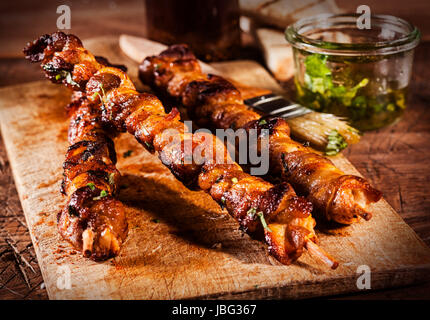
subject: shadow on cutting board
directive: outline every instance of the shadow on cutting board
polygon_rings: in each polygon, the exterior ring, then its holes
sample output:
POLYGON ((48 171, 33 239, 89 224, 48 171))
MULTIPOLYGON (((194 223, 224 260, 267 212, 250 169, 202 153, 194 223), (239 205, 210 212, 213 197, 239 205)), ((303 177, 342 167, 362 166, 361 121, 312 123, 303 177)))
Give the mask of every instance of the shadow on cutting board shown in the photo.
MULTIPOLYGON (((130 243, 138 240, 140 246, 143 241, 155 242, 154 247, 163 245, 164 249, 156 255, 147 254, 149 250, 142 250, 139 258, 134 257, 133 265, 140 264, 163 264, 163 255, 170 255, 169 250, 176 250, 178 243, 187 246, 186 251, 181 249, 181 254, 169 262, 174 264, 176 259, 182 260, 178 264, 183 263, 184 256, 191 260, 196 259, 201 260, 217 258, 215 252, 222 252, 246 264, 282 265, 268 254, 266 245, 259 241, 254 240, 238 229, 237 223, 226 213, 220 210, 208 195, 203 192, 196 192, 190 191, 178 183, 172 183, 170 178, 157 176, 150 177, 128 174, 124 174, 121 181, 123 188, 120 194, 120 199, 132 210, 128 210, 129 227, 131 231, 127 245, 134 245, 130 243)), ((312 269, 312 267, 300 261, 299 266, 312 269)), ((122 261, 122 264, 128 265, 127 261, 122 261)), ((128 259, 124 255, 121 260, 128 259)))

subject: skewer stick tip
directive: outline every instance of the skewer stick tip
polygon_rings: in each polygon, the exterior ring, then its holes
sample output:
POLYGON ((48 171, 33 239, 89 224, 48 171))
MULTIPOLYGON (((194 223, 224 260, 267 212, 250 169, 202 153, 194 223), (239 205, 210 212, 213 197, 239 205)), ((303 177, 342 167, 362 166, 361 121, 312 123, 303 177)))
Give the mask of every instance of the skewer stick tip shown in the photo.
POLYGON ((311 240, 307 240, 305 246, 309 253, 314 257, 323 262, 329 267, 334 270, 335 269, 339 266, 339 264, 335 259, 316 244, 312 241, 311 240))
POLYGON ((363 211, 359 213, 360 217, 362 217, 364 220, 369 221, 371 219, 372 215, 370 213, 366 212, 363 209, 363 211))
POLYGON ((92 253, 93 248, 94 236, 94 232, 90 229, 86 229, 82 234, 83 247, 82 250, 84 256, 86 257, 90 257, 92 253))

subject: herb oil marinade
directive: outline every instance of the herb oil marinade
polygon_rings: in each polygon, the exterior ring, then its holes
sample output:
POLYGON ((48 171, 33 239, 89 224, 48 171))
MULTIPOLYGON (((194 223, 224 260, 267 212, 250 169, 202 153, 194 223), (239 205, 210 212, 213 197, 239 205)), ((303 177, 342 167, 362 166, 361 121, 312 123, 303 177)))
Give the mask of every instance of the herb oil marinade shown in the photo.
POLYGON ((299 51, 295 53, 296 73, 295 82, 297 90, 297 98, 299 102, 317 111, 329 113, 348 118, 353 126, 362 131, 376 129, 392 123, 399 119, 405 110, 410 72, 404 71, 410 69, 408 64, 412 62, 412 51, 386 56, 360 56, 356 57, 330 56, 319 54, 310 54, 298 49, 293 49, 299 51))

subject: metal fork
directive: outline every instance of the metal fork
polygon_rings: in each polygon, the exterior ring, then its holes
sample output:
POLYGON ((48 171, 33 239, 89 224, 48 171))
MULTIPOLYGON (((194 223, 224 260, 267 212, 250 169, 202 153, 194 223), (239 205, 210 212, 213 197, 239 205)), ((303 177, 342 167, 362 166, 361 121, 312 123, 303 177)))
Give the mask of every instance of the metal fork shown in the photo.
POLYGON ((299 104, 291 102, 287 100, 282 96, 274 94, 268 94, 244 100, 245 104, 261 112, 266 116, 273 116, 285 118, 293 118, 302 116, 309 113, 314 111, 299 104))

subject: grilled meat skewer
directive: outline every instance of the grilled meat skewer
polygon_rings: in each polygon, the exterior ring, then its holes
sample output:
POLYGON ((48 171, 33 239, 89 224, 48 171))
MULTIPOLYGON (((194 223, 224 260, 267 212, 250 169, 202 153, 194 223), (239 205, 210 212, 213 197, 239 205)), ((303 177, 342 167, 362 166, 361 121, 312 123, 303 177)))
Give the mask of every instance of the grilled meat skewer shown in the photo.
POLYGON ((116 158, 113 142, 109 134, 102 126, 99 110, 86 99, 84 95, 75 93, 71 103, 66 107, 70 117, 68 137, 70 145, 66 154, 66 159, 63 166, 64 170, 62 186, 62 193, 67 196, 67 204, 58 215, 58 229, 63 238, 67 240, 76 248, 82 251, 85 256, 95 260, 103 260, 117 255, 127 235, 128 229, 125 213, 122 203, 115 198, 118 190, 120 175, 115 166, 116 158))
MULTIPOLYGON (((47 77, 53 82, 62 83, 75 90, 84 92, 89 101, 99 105, 104 123, 118 131, 128 131, 149 151, 158 153, 161 161, 187 188, 205 190, 219 204, 224 207, 239 223, 242 229, 257 237, 264 237, 269 246, 269 250, 281 263, 288 264, 297 259, 309 242, 316 242, 316 237, 314 230, 315 222, 311 215, 312 206, 306 199, 297 196, 289 184, 283 183, 275 186, 259 178, 244 173, 240 166, 232 161, 224 144, 214 136, 208 133, 192 134, 185 129, 177 109, 173 109, 170 113, 166 114, 163 106, 155 96, 145 93, 138 93, 126 73, 116 68, 106 67, 97 62, 93 55, 85 49, 77 37, 58 32, 51 35, 44 35, 27 46, 24 50, 27 59, 33 62, 40 62, 47 77), (186 156, 200 152, 203 162, 197 163, 194 158, 188 163, 186 156), (191 152, 187 155, 186 146, 191 146, 191 152), (218 155, 222 156, 221 162, 218 155)), ((311 252, 321 260, 334 269, 338 263, 314 243, 311 252)))
POLYGON ((370 204, 378 201, 381 197, 381 192, 373 188, 367 181, 360 177, 346 174, 336 168, 330 160, 297 142, 293 141, 290 137, 290 131, 287 122, 280 118, 262 119, 260 114, 250 109, 243 102, 241 92, 232 83, 221 77, 202 73, 200 66, 196 58, 186 45, 173 45, 159 55, 146 58, 139 67, 139 77, 144 83, 153 87, 159 93, 182 103, 187 109, 189 117, 200 126, 214 129, 243 128, 249 132, 250 129, 269 129, 270 133, 269 142, 270 166, 269 173, 272 177, 280 177, 284 181, 291 183, 294 188, 309 199, 318 213, 326 219, 349 225, 361 217, 366 220, 370 219, 372 215, 369 208, 370 204))

